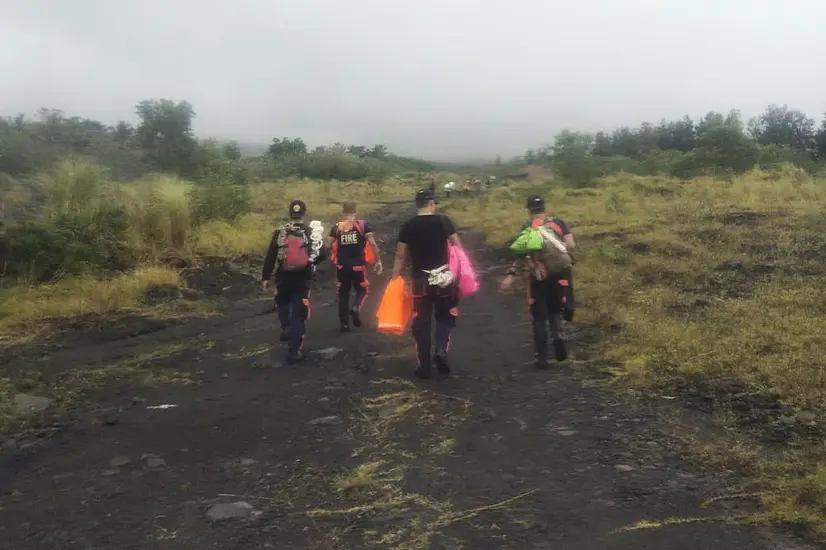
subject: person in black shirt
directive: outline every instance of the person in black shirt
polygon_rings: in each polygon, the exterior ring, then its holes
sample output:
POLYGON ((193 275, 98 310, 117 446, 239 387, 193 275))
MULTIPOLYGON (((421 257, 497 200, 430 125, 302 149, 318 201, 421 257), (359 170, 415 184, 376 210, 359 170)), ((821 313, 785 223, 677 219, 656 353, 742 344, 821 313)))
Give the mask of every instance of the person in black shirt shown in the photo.
POLYGON ((332 251, 331 258, 337 267, 337 277, 340 327, 342 332, 349 332, 348 314, 355 328, 361 326, 360 310, 366 298, 369 284, 366 274, 367 246, 371 247, 372 254, 375 259, 375 273, 381 275, 382 267, 378 246, 374 238, 372 226, 366 221, 356 219, 356 205, 352 201, 343 204, 344 219, 333 226, 327 238, 327 247, 332 251), (355 299, 351 309, 349 303, 351 290, 355 290, 355 299))
MULTIPOLYGON (((533 324, 533 336, 535 351, 535 367, 542 369, 548 367, 547 356, 547 328, 549 324, 556 360, 561 361, 567 360, 567 352, 561 332, 561 321, 564 315, 568 319, 573 308, 572 279, 572 273, 569 269, 562 278, 548 278, 539 270, 535 269, 531 265, 528 288, 528 298, 533 324)), ((536 195, 532 195, 528 198, 526 206, 531 217, 531 221, 522 226, 523 230, 538 221, 545 224, 562 239, 571 255, 575 248, 575 240, 566 223, 560 218, 546 216, 544 199, 536 195)), ((511 287, 518 265, 526 259, 518 258, 510 267, 501 285, 503 291, 511 287)))
POLYGON ((287 360, 289 364, 301 361, 304 357, 301 350, 306 331, 306 323, 310 315, 310 283, 315 270, 315 266, 326 258, 326 251, 319 242, 317 252, 313 252, 312 233, 311 228, 302 222, 307 209, 305 203, 299 200, 293 200, 289 206, 289 221, 280 225, 273 234, 264 262, 262 277, 262 286, 265 292, 268 288, 271 277, 275 274, 275 297, 281 328, 281 342, 288 342, 287 360))
POLYGON ((411 287, 414 303, 414 317, 411 329, 416 343, 418 365, 414 373, 421 378, 431 378, 431 343, 434 349, 432 357, 440 374, 450 374, 447 356, 451 331, 455 328, 459 301, 455 283, 440 287, 429 272, 447 266, 449 258, 448 242, 462 246, 451 218, 436 213, 437 206, 434 193, 428 189, 418 191, 415 198, 418 214, 403 224, 399 231, 397 250, 392 274, 393 278, 401 276, 405 261, 409 254, 411 266, 411 287), (432 323, 431 318, 436 320, 435 334, 431 342, 432 323))

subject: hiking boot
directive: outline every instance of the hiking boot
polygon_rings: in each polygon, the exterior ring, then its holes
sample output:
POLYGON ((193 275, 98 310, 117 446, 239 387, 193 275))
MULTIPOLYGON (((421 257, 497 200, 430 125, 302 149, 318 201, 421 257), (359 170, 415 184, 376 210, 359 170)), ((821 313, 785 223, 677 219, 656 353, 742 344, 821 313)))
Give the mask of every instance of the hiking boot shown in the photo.
POLYGON ((432 376, 432 371, 430 367, 418 366, 414 371, 415 376, 420 379, 430 379, 432 376))
POLYGON ((350 332, 350 325, 346 322, 341 322, 340 325, 340 330, 343 334, 344 333, 350 332))
POLYGON ((286 358, 287 364, 291 364, 290 365, 298 363, 304 360, 305 356, 299 351, 288 351, 286 358))
POLYGON ((438 373, 443 375, 447 375, 451 373, 451 370, 447 360, 446 353, 442 352, 438 352, 434 354, 433 361, 435 363, 438 373))
POLYGON ((566 347, 564 340, 560 338, 556 338, 553 342, 554 351, 556 360, 560 362, 567 360, 568 355, 566 347))
POLYGON ((535 359, 534 364, 535 368, 539 369, 540 370, 545 370, 549 368, 549 364, 547 360, 547 358, 540 356, 536 356, 535 359))
POLYGON ((350 312, 352 323, 355 327, 361 327, 362 323, 361 322, 359 309, 353 308, 350 312))

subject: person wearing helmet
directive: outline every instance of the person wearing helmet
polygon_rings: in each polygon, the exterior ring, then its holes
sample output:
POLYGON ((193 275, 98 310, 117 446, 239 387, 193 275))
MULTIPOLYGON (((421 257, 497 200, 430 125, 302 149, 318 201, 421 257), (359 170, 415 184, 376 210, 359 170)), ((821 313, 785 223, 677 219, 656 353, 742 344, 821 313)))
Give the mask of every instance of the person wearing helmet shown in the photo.
POLYGON ((450 198, 450 195, 454 192, 456 187, 456 183, 453 181, 451 181, 445 184, 443 189, 445 193, 445 198, 450 198))
POLYGON ((313 246, 314 238, 312 228, 303 222, 307 209, 305 203, 300 200, 294 200, 289 204, 288 220, 280 225, 274 232, 264 261, 262 277, 262 285, 264 292, 268 289, 270 281, 274 274, 275 284, 274 294, 281 328, 281 342, 287 342, 287 362, 291 364, 301 361, 304 357, 301 351, 306 331, 306 322, 310 316, 310 284, 317 265, 326 259, 326 249, 322 246, 313 246))
MULTIPOLYGON (((567 360, 567 352, 561 331, 563 317, 569 320, 573 310, 573 295, 571 289, 572 270, 566 270, 562 277, 548 276, 539 263, 532 263, 526 258, 518 258, 508 269, 501 285, 503 291, 509 289, 520 264, 529 264, 528 299, 533 325, 533 336, 535 352, 535 366, 540 369, 548 368, 547 351, 547 333, 549 324, 556 361, 567 360)), ((576 245, 573 235, 567 225, 561 218, 548 216, 546 212, 544 200, 537 195, 530 195, 525 205, 532 220, 523 225, 522 230, 541 225, 553 231, 562 240, 572 260, 576 245)))

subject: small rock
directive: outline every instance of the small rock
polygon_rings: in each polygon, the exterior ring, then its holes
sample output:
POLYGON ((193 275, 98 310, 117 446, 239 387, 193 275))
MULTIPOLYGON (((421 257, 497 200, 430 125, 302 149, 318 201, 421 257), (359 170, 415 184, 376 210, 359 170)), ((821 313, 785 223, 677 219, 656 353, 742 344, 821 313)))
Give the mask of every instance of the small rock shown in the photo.
POLYGON ((629 472, 634 471, 634 468, 628 465, 619 464, 621 465, 615 465, 615 469, 619 472, 629 472))
POLYGON ((744 268, 744 262, 737 260, 729 260, 718 265, 717 270, 737 271, 742 271, 744 268))
POLYGON ((319 357, 324 360, 331 360, 344 350, 336 347, 329 347, 313 351, 313 353, 319 357))
POLYGON ((339 425, 343 422, 339 416, 332 415, 332 416, 321 417, 310 421, 309 422, 310 425, 315 425, 328 426, 339 425))
POLYGON ((497 417, 495 412, 491 409, 486 409, 480 413, 479 420, 484 423, 492 422, 497 417))
POLYGON ((180 289, 182 299, 183 298, 189 301, 195 301, 200 299, 200 293, 196 290, 187 288, 180 289))
POLYGON ((566 437, 575 435, 578 432, 575 430, 557 430, 558 435, 566 436, 566 437))
POLYGON ((117 417, 113 415, 109 415, 109 416, 104 417, 101 421, 102 424, 106 426, 113 426, 118 425, 119 421, 117 417))
POLYGON ((318 400, 319 403, 328 403, 330 400, 330 398, 328 397, 323 397, 318 400))
POLYGON ((157 457, 146 458, 146 465, 150 468, 156 469, 159 468, 163 468, 167 465, 164 459, 157 457))
POLYGON ((127 456, 121 455, 114 458, 110 461, 110 465, 114 468, 119 468, 124 466, 130 463, 131 459, 127 456))
POLYGON ((221 376, 222 379, 228 379, 229 377, 230 376, 226 373, 222 373, 221 376))
POLYGON ((207 517, 213 521, 219 521, 229 519, 248 519, 254 516, 256 511, 248 502, 239 501, 234 503, 222 503, 213 505, 207 512, 207 517))
POLYGON ((69 473, 58 474, 51 477, 53 481, 58 481, 64 479, 70 478, 74 476, 74 473, 69 472, 69 473))
POLYGON ((816 419, 816 413, 809 411, 799 411, 796 416, 798 421, 802 423, 813 423, 816 419))
POLYGON ((14 398, 14 404, 18 411, 22 413, 38 413, 43 411, 51 405, 53 401, 52 399, 44 397, 21 393, 16 395, 14 398))
POLYGON ((146 401, 145 398, 144 398, 137 396, 132 398, 132 403, 135 404, 140 404, 145 402, 146 401))
POLYGON ((100 474, 103 476, 107 476, 108 477, 116 475, 121 471, 117 469, 109 469, 104 471, 100 474))
POLYGON ((248 458, 241 458, 239 462, 242 467, 250 467, 256 464, 257 462, 256 460, 248 458))

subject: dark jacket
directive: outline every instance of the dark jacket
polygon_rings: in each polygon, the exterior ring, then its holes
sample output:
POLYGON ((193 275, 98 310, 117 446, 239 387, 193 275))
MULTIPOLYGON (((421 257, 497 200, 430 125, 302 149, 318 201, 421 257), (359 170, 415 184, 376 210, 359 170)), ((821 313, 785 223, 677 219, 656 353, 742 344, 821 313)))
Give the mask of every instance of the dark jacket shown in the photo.
MULTIPOLYGON (((295 272, 283 272, 279 269, 276 269, 279 247, 278 243, 281 229, 279 228, 273 233, 264 262, 262 276, 262 281, 268 281, 273 275, 273 270, 277 283, 283 276, 288 276, 292 278, 307 280, 311 279, 316 266, 327 258, 327 252, 326 247, 322 246, 317 256, 304 270, 295 272)), ((293 222, 303 229, 309 241, 311 236, 311 229, 304 222, 293 222)))

